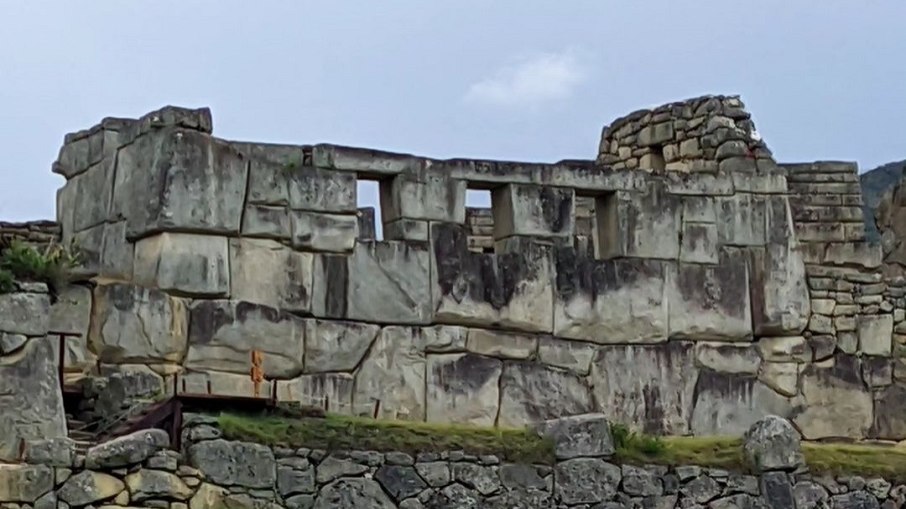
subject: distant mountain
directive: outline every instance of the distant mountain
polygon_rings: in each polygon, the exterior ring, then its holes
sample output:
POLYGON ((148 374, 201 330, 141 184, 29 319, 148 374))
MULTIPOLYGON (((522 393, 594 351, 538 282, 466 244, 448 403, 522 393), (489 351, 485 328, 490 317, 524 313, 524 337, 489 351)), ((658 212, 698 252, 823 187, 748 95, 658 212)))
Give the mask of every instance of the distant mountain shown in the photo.
POLYGON ((906 160, 884 164, 860 175, 860 180, 864 201, 863 212, 866 224, 866 235, 870 241, 877 241, 881 238, 874 221, 874 213, 884 193, 891 189, 901 180, 906 160))

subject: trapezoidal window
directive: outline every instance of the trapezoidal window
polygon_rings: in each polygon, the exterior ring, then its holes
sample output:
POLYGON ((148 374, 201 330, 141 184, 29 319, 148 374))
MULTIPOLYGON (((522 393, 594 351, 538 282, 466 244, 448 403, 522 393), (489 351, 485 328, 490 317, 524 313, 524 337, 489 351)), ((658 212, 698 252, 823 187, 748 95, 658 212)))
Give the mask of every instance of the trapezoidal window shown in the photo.
POLYGON ((468 233, 468 246, 471 251, 483 253, 494 253, 494 227, 491 194, 490 189, 483 189, 467 188, 465 204, 466 208, 466 226, 468 233))
POLYGON ((376 180, 359 177, 357 180, 357 205, 358 227, 358 239, 362 241, 383 240, 383 230, 381 209, 380 182, 376 180))

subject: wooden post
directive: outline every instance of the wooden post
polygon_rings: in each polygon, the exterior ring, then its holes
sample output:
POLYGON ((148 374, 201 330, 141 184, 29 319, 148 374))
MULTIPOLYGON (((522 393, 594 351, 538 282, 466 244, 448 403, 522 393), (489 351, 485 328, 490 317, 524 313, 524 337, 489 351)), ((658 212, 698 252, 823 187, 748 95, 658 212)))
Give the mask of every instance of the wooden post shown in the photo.
POLYGON ((380 412, 381 399, 376 399, 373 414, 373 419, 377 419, 380 412))
POLYGON ((262 368, 263 361, 263 357, 260 351, 254 349, 251 353, 251 362, 252 366, 250 372, 250 376, 252 380, 254 396, 259 398, 260 390, 260 385, 264 378, 264 372, 262 368))

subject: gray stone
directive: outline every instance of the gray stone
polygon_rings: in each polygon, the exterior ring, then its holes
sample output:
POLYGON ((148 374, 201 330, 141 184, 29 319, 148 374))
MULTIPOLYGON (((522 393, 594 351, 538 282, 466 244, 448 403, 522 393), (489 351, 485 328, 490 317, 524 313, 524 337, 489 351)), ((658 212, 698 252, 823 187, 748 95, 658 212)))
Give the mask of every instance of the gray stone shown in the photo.
POLYGON ((294 210, 290 212, 291 240, 294 249, 329 252, 349 252, 354 248, 358 234, 358 220, 355 214, 326 214, 308 211, 294 210))
POLYGON ((188 450, 188 459, 190 464, 204 472, 208 480, 222 486, 239 486, 249 488, 265 488, 272 487, 276 480, 276 466, 275 459, 271 450, 263 445, 240 442, 233 442, 219 439, 201 442, 190 446, 188 450))
POLYGON ((88 449, 85 458, 85 467, 91 469, 105 469, 129 466, 141 463, 159 451, 170 446, 170 438, 165 431, 157 429, 150 429, 135 432, 100 444, 88 449))
POLYGON ((546 421, 538 425, 537 430, 554 441, 554 453, 558 459, 569 459, 579 457, 609 457, 613 455, 615 450, 609 422, 604 414, 597 413, 565 417, 546 421))
POLYGON ((332 482, 322 488, 312 509, 396 509, 394 504, 382 490, 379 484, 375 480, 361 478, 349 479, 343 478, 332 482))
POLYGON ((354 173, 339 171, 331 171, 312 167, 298 166, 290 168, 283 168, 287 176, 289 205, 291 209, 320 212, 341 213, 355 213, 357 201, 356 177, 354 173))
POLYGON ((419 475, 432 487, 443 487, 450 483, 451 479, 451 474, 449 464, 444 461, 433 461, 429 462, 422 462, 416 463, 415 468, 419 475))
POLYGON ((500 379, 500 414, 497 423, 502 426, 523 426, 527 424, 550 419, 555 417, 589 413, 593 410, 593 398, 589 387, 583 379, 569 372, 531 362, 505 362, 500 379))
POLYGON ((292 234, 289 211, 284 207, 271 206, 254 204, 247 204, 244 212, 241 232, 244 237, 258 237, 288 241, 292 234))
POLYGON ((879 509, 880 505, 877 499, 868 493, 863 491, 856 491, 831 497, 831 505, 832 509, 879 509))
POLYGON ((573 234, 575 213, 574 189, 511 184, 493 190, 492 197, 494 220, 494 239, 501 239, 513 236, 541 236, 546 237, 567 236, 573 234))
POLYGON ((451 471, 454 480, 468 487, 476 490, 482 495, 486 496, 496 492, 500 489, 500 481, 495 467, 487 466, 482 466, 467 462, 451 463, 451 471))
POLYGON ((503 487, 509 490, 545 490, 547 487, 547 482, 540 476, 536 467, 530 465, 515 463, 517 464, 505 464, 500 466, 498 472, 503 487))
POLYGON ((397 502, 418 494, 428 486, 419 476, 415 469, 410 466, 386 465, 381 467, 375 472, 374 477, 383 487, 397 502))
POLYGON ((753 376, 748 376, 720 373, 709 370, 701 370, 696 384, 694 408, 691 419, 691 428, 695 435, 721 435, 740 436, 756 422, 766 415, 775 414, 787 417, 793 412, 792 403, 786 398, 778 394, 760 382, 753 376))
POLYGON ((651 497, 663 495, 664 489, 662 482, 656 474, 648 470, 630 465, 622 465, 622 490, 630 496, 636 496, 651 497))
POLYGON ((433 494, 425 503, 425 507, 429 509, 480 509, 482 501, 481 497, 477 492, 466 487, 458 483, 453 483, 442 490, 433 494))
POLYGON ((28 338, 25 335, 0 332, 0 355, 8 355, 13 353, 26 344, 28 338))
POLYGON ((695 366, 692 344, 672 341, 661 345, 644 346, 636 345, 602 347, 593 363, 589 379, 594 391, 595 399, 601 407, 601 411, 612 420, 651 434, 688 434, 699 368, 695 366))
POLYGON ((188 322, 188 314, 184 301, 160 291, 122 284, 98 285, 95 291, 89 340, 90 349, 97 354, 101 361, 114 364, 133 363, 177 363, 182 361, 186 349, 188 322))
POLYGON ((0 500, 7 502, 33 503, 47 493, 54 489, 54 470, 46 465, 0 464, 0 500))
POLYGON ((228 239, 220 236, 167 232, 144 238, 135 243, 135 255, 133 267, 133 281, 139 285, 175 293, 195 296, 212 297, 228 296, 230 292, 230 269, 228 239))
POLYGON ((317 468, 316 480, 318 484, 324 484, 329 483, 341 477, 356 476, 368 471, 368 467, 343 458, 331 455, 321 461, 317 468))
POLYGON ((737 494, 717 499, 708 504, 708 509, 763 509, 764 507, 763 503, 760 499, 748 494, 737 494))
POLYGON ((295 495, 285 499, 285 505, 287 509, 310 509, 314 506, 315 502, 315 496, 311 495, 295 495))
POLYGON ((757 350, 750 344, 744 344, 709 342, 697 342, 695 345, 696 361, 702 367, 726 373, 739 374, 754 374, 758 372, 761 364, 761 358, 757 350))
POLYGON ((33 505, 34 509, 57 509, 58 500, 55 492, 48 492, 35 501, 33 505))
POLYGON ((383 328, 377 339, 356 373, 355 392, 353 396, 353 405, 357 408, 372 408, 380 400, 379 417, 415 420, 425 420, 425 378, 426 362, 421 345, 424 341, 424 329, 409 327, 389 326, 383 328))
POLYGON ((50 309, 49 330, 71 332, 78 334, 80 336, 67 338, 66 342, 65 365, 68 370, 84 370, 95 364, 95 354, 88 349, 88 338, 92 305, 92 290, 86 286, 68 285, 59 291, 56 301, 50 309))
POLYGON ((271 377, 290 378, 303 373, 303 362, 305 321, 281 310, 245 302, 219 301, 198 301, 192 306, 186 367, 198 370, 216 370, 247 375, 249 371, 251 351, 256 350, 262 353, 265 376, 271 377))
POLYGON ((499 412, 500 398, 500 378, 503 364, 498 359, 467 353, 465 354, 433 354, 427 356, 426 377, 426 420, 430 422, 449 422, 488 426, 494 426, 499 412))
POLYGON ((708 476, 700 476, 688 482, 681 488, 681 492, 684 497, 690 499, 695 502, 701 504, 706 503, 714 499, 721 494, 722 490, 721 486, 712 478, 708 476))
POLYGON ((804 439, 811 440, 835 437, 845 437, 860 438, 866 436, 871 426, 874 406, 872 396, 862 381, 860 361, 856 357, 845 355, 836 355, 833 360, 809 365, 804 368, 800 376, 802 395, 802 405, 792 419, 802 434, 804 439))
POLYGON ((180 478, 171 472, 149 469, 144 469, 128 475, 124 479, 129 491, 132 503, 153 499, 187 500, 192 496, 193 492, 180 478))
POLYGON ((560 496, 562 502, 570 505, 581 504, 592 504, 611 499, 616 493, 621 480, 621 471, 619 467, 606 462, 600 459, 586 458, 575 458, 557 464, 555 468, 555 490, 560 496))
POLYGON ((793 490, 788 475, 782 472, 768 472, 761 475, 760 484, 762 497, 765 501, 768 508, 773 509, 786 509, 795 507, 795 500, 793 490))
POLYGON ((874 433, 877 438, 885 439, 900 440, 906 439, 906 423, 903 418, 906 407, 906 386, 900 383, 882 389, 875 394, 874 419, 874 433))
POLYGON ((453 179, 443 173, 429 170, 408 174, 402 174, 381 184, 383 222, 393 222, 403 219, 460 223, 465 222, 465 202, 467 182, 463 180, 453 179))
POLYGON ((517 359, 524 360, 535 355, 538 345, 538 337, 529 335, 498 332, 481 329, 469 329, 466 349, 472 353, 505 359, 517 359))
POLYGON ((314 468, 309 468, 301 470, 286 466, 277 466, 277 487, 281 496, 286 497, 296 494, 303 493, 314 493, 316 489, 315 484, 315 472, 314 468))
POLYGON ((799 481, 793 487, 793 493, 796 507, 800 509, 818 509, 826 507, 826 503, 829 498, 827 490, 817 483, 809 481, 799 481))
POLYGON ((311 253, 303 253, 297 252, 273 240, 240 238, 229 240, 230 258, 230 276, 232 287, 231 296, 236 300, 259 304, 292 312, 311 313, 315 255, 311 253))
POLYGON ((27 336, 42 336, 48 331, 50 310, 51 308, 48 294, 30 293, 8 293, 0 295, 0 331, 9 334, 19 334, 27 336))
POLYGON ((774 415, 770 415, 756 422, 745 434, 744 450, 747 458, 751 465, 759 472, 778 470, 794 471, 804 466, 805 462, 801 447, 799 434, 787 420, 774 415))
POLYGON ((863 354, 890 357, 892 348, 893 318, 889 313, 882 315, 863 315, 858 317, 857 323, 860 348, 863 354))
POLYGON ((63 485, 57 491, 58 498, 71 506, 83 506, 114 497, 125 488, 125 484, 117 478, 107 474, 88 470, 85 470, 69 477, 63 485))
POLYGON ((359 364, 380 331, 380 327, 376 325, 353 322, 310 319, 305 321, 305 372, 310 373, 340 371, 353 371, 359 364))
POLYGON ((354 414, 353 397, 355 379, 353 375, 346 373, 319 373, 321 374, 303 375, 287 381, 277 381, 277 392, 279 401, 299 401, 306 405, 311 405, 323 407, 328 411, 341 414, 354 414))
POLYGON ((41 464, 56 467, 71 467, 75 458, 75 443, 67 437, 54 438, 31 441, 27 443, 25 461, 31 464, 41 464))
POLYGON ((581 375, 586 375, 590 372, 591 363, 596 351, 594 346, 575 341, 569 341, 547 337, 543 337, 539 340, 538 351, 538 358, 539 362, 566 369, 581 375))
POLYGON ((11 355, 0 356, 0 404, 3 410, 0 414, 0 460, 18 461, 20 441, 60 438, 66 436, 66 421, 59 384, 53 345, 48 337, 30 339, 24 346, 11 355))

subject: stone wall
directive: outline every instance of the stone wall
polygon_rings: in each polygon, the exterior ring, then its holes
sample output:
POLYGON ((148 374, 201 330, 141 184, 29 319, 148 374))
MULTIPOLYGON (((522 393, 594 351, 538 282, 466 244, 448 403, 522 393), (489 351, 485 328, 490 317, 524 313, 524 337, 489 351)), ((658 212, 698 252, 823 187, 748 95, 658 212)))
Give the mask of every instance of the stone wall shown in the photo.
POLYGON ((408 509, 671 508, 676 507, 812 509, 831 507, 840 509, 895 508, 906 504, 906 487, 878 478, 809 474, 792 428, 780 420, 759 422, 747 436, 746 449, 760 460, 750 474, 690 465, 668 466, 619 464, 613 461, 614 449, 607 422, 599 416, 583 416, 544 424, 555 443, 557 459, 550 464, 514 463, 493 455, 475 456, 461 450, 412 454, 396 451, 331 451, 307 448, 293 449, 225 439, 214 418, 188 415, 182 434, 185 441, 182 452, 166 449, 170 438, 161 430, 140 431, 78 453, 66 439, 29 442, 23 464, 0 464, 0 505, 22 509, 77 509, 83 507, 150 507, 164 509, 213 509, 221 507, 276 509, 408 509))
POLYGON ((0 221, 0 239, 17 240, 27 243, 31 245, 44 246, 54 243, 59 242, 60 234, 60 226, 52 221, 41 220, 37 221, 14 223, 4 222, 0 221))
POLYGON ((793 418, 809 437, 906 438, 906 426, 872 402, 901 390, 893 381, 892 319, 886 288, 862 260, 861 230, 845 216, 859 192, 850 181, 822 180, 824 174, 847 175, 850 170, 801 170, 776 164, 738 97, 705 97, 633 114, 604 128, 598 161, 563 161, 552 164, 457 159, 443 160, 330 145, 279 145, 227 141, 213 137, 210 111, 168 107, 135 120, 106 119, 93 129, 67 136, 54 170, 68 179, 58 194, 58 217, 64 241, 76 238, 86 261, 78 274, 93 287, 74 287, 67 314, 87 339, 71 348, 69 370, 138 371, 160 377, 163 388, 179 372, 186 390, 250 395, 249 362, 252 351, 264 352, 265 390, 280 398, 327 405, 330 411, 419 420, 515 425, 600 410, 627 424, 657 434, 738 434, 767 413, 793 418), (362 179, 379 181, 384 240, 372 241, 373 214, 357 206, 356 185, 362 179), (491 212, 465 208, 466 189, 487 189, 492 197, 491 212), (799 206, 803 195, 828 196, 827 208, 799 206), (859 415, 838 426, 821 417, 855 409, 859 415))

